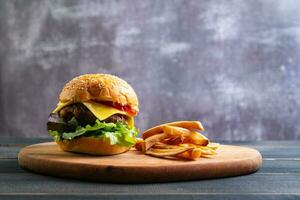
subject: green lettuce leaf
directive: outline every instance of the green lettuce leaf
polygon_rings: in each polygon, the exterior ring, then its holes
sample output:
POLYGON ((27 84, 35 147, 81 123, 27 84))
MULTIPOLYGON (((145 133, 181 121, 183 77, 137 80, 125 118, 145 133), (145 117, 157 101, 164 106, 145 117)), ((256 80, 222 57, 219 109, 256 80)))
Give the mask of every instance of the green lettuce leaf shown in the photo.
MULTIPOLYGON (((101 122, 97 119, 95 124, 92 126, 88 125, 85 127, 77 126, 76 130, 73 132, 63 132, 61 133, 57 131, 53 131, 49 130, 49 134, 52 136, 55 141, 67 140, 71 140, 77 137, 88 137, 103 138, 107 140, 109 140, 112 145, 116 144, 124 146, 131 146, 135 144, 136 142, 135 138, 138 134, 138 130, 134 127, 135 128, 129 128, 127 124, 121 122, 113 123, 109 123, 101 122)), ((71 123, 76 123, 73 118, 71 123)))
POLYGON ((51 135, 55 142, 56 141, 60 141, 61 139, 61 134, 57 131, 53 131, 49 130, 49 134, 51 135))

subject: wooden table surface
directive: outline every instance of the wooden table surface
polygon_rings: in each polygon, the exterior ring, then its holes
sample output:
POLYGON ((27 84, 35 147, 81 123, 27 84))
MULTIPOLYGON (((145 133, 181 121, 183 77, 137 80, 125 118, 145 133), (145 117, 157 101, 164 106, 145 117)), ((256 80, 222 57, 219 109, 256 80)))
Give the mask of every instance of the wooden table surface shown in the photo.
POLYGON ((110 199, 192 199, 223 199, 221 200, 231 199, 300 199, 300 141, 279 141, 257 142, 239 142, 225 143, 251 147, 260 151, 263 157, 263 167, 257 172, 253 174, 244 176, 209 180, 194 181, 152 184, 115 184, 88 182, 46 176, 32 173, 25 171, 18 166, 17 155, 20 149, 25 146, 36 143, 50 141, 50 139, 0 138, 0 199, 32 199, 36 198, 47 199, 93 199, 97 198, 110 199))

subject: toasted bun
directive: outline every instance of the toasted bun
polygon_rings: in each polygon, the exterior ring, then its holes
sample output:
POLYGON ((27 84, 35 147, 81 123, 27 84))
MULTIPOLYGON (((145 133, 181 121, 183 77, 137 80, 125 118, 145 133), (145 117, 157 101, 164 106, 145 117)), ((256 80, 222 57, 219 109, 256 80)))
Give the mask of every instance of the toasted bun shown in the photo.
POLYGON ((122 146, 116 145, 112 145, 106 140, 97 138, 87 137, 79 137, 81 138, 77 138, 70 140, 56 141, 59 146, 63 151, 76 152, 89 154, 96 155, 111 155, 123 153, 129 150, 131 148, 129 147, 122 146))
POLYGON ((139 109, 138 108, 138 101, 137 96, 132 87, 125 81, 115 76, 108 74, 87 74, 76 77, 67 83, 60 94, 59 100, 62 102, 83 102, 91 100, 98 101, 108 101, 120 104, 123 106, 130 106, 132 110, 138 113, 139 109))

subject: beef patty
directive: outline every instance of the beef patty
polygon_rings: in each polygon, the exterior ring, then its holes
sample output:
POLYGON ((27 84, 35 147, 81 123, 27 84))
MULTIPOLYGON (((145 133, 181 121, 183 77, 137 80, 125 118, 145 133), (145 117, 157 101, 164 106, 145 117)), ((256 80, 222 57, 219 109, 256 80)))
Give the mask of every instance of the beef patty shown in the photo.
MULTIPOLYGON (((92 125, 94 125, 97 118, 94 115, 91 111, 82 104, 80 103, 74 103, 76 104, 72 104, 61 109, 58 113, 59 117, 63 119, 66 122, 73 118, 74 116, 78 122, 81 126, 86 126, 87 124, 92 125)), ((126 121, 127 117, 127 116, 120 114, 115 114, 104 120, 102 121, 105 122, 111 122, 115 123, 119 121, 124 122, 126 121)))

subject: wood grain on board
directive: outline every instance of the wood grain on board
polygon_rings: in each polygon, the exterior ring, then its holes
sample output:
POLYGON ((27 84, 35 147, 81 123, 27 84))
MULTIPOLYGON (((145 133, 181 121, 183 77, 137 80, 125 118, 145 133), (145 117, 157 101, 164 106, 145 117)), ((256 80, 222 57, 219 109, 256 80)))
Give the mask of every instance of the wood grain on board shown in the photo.
POLYGON ((262 163, 262 157, 258 151, 250 148, 237 146, 222 145, 218 150, 218 154, 216 155, 194 161, 164 159, 147 156, 133 149, 126 153, 112 156, 93 156, 82 154, 78 154, 61 151, 55 143, 52 142, 48 143, 42 143, 26 147, 21 150, 18 157, 20 166, 31 171, 43 174, 87 180, 105 182, 131 183, 136 182, 163 182, 214 178, 223 177, 234 176, 252 173, 259 169, 262 163))

